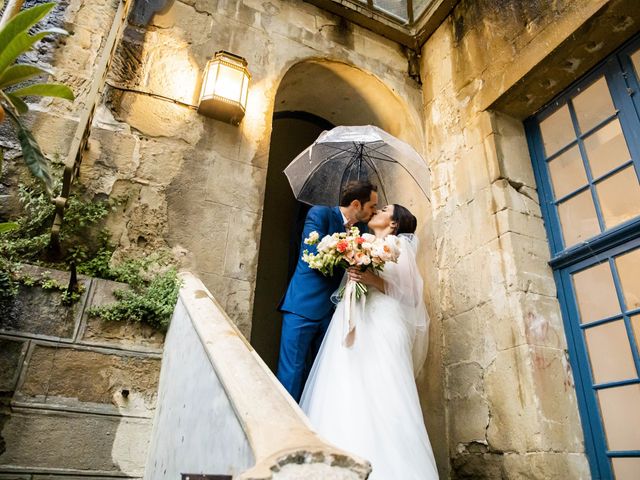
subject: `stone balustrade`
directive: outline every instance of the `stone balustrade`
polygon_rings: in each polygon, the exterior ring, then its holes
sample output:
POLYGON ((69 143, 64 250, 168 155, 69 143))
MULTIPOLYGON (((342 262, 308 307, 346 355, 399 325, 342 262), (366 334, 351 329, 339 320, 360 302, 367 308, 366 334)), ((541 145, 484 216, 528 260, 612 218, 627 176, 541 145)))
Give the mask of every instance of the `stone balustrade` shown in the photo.
POLYGON ((167 338, 163 357, 157 408, 145 474, 147 480, 175 479, 186 473, 196 474, 227 475, 236 479, 366 479, 370 471, 368 462, 339 450, 323 441, 313 432, 304 415, 199 279, 185 272, 182 276, 183 285, 167 338))

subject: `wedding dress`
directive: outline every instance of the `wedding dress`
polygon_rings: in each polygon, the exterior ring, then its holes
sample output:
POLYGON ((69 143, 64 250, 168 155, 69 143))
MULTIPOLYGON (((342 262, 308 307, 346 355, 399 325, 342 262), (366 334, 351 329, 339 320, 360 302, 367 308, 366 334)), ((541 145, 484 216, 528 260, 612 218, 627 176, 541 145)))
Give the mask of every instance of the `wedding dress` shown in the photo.
POLYGON ((345 300, 339 302, 307 381, 300 404, 318 434, 337 447, 369 460, 373 466, 369 480, 429 480, 438 478, 434 457, 423 419, 414 377, 426 356, 428 319, 423 300, 423 283, 416 264, 417 238, 412 235, 401 235, 398 263, 388 263, 381 274, 385 282, 385 295, 372 287, 352 308, 351 314, 355 324, 355 339, 350 347, 345 346, 346 321, 345 300))

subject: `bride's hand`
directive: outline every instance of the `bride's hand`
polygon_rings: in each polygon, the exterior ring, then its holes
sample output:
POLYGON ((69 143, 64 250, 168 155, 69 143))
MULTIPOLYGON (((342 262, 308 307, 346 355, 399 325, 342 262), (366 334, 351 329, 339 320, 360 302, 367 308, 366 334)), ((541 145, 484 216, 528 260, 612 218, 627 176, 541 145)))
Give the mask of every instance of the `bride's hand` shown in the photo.
POLYGON ((384 281, 381 277, 377 275, 370 269, 363 271, 356 267, 350 267, 348 270, 349 279, 366 285, 372 286, 384 293, 384 281))

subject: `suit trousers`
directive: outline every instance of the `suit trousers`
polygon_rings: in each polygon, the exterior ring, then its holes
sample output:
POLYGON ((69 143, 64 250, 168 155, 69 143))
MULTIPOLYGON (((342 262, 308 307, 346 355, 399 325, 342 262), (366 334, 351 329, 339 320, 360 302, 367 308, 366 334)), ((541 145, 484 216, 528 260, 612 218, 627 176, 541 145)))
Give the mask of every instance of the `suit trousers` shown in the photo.
POLYGON ((283 320, 277 378, 296 401, 299 402, 303 388, 330 322, 333 314, 333 309, 328 315, 319 320, 314 320, 289 312, 283 312, 283 320))

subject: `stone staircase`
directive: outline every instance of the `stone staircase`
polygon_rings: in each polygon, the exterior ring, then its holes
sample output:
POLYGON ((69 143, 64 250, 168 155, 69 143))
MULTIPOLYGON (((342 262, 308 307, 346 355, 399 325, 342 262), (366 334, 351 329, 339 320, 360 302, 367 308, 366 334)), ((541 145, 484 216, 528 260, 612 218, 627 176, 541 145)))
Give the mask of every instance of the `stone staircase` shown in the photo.
MULTIPOLYGON (((38 287, 22 287, 12 307, 0 313, 0 479, 40 480, 52 478, 61 479, 94 478, 139 478, 143 476, 156 400, 164 336, 147 327, 138 325, 105 323, 86 314, 90 307, 113 302, 112 292, 124 284, 80 276, 79 282, 85 287, 81 299, 70 308, 62 306, 59 292, 45 291, 38 287)), ((22 274, 34 278, 46 276, 66 285, 70 274, 36 267, 24 267, 22 274)))
MULTIPOLYGON (((304 479, 365 480, 370 472, 369 463, 322 441, 312 430, 302 412, 198 278, 186 272, 167 338, 141 325, 104 323, 87 315, 88 308, 114 301, 113 290, 127 286, 104 280, 80 277, 84 290, 81 300, 69 308, 61 305, 60 295, 34 287, 22 287, 14 304, 0 318, 0 480, 11 480, 144 478, 150 480, 211 478, 244 480, 273 479, 304 479)), ((69 273, 26 267, 21 274, 36 278, 45 276, 66 285, 69 273)))

